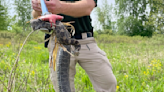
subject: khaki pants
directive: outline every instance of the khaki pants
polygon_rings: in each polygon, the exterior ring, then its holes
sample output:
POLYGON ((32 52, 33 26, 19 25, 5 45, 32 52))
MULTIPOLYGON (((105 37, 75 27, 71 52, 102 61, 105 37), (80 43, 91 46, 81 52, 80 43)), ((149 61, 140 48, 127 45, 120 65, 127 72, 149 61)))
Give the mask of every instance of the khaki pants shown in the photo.
MULTIPOLYGON (((74 81, 74 77, 76 73, 76 68, 75 70, 76 63, 80 63, 79 64, 86 72, 89 76, 90 80, 91 81, 95 91, 98 92, 114 92, 116 91, 116 87, 117 83, 116 79, 112 71, 112 67, 107 57, 106 58, 106 53, 99 48, 93 37, 88 38, 84 38, 84 36, 82 40, 78 40, 80 43, 81 44, 81 48, 79 56, 73 57, 71 57, 69 73, 70 80, 71 92, 75 92, 74 81)), ((50 67, 50 72, 51 70, 50 77, 52 82, 54 86, 54 89, 58 92, 56 89, 57 89, 57 78, 56 73, 53 69, 53 67, 50 67)))

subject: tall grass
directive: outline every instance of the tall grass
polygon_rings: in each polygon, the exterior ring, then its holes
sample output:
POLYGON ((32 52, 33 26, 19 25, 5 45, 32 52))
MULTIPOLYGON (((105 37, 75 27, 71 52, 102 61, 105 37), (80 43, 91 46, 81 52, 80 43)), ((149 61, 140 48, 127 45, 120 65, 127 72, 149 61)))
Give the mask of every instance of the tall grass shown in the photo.
POLYGON ((113 71, 117 79, 118 84, 117 85, 117 91, 120 92, 164 92, 164 76, 163 78, 164 60, 163 56, 164 54, 164 43, 163 45, 164 40, 164 36, 162 35, 158 35, 154 36, 151 38, 145 38, 138 36, 134 37, 120 36, 113 36, 101 35, 97 40, 101 49, 103 49, 107 54, 107 56, 113 67, 113 71))
MULTIPOLYGON (((117 92, 164 92, 164 76, 163 72, 164 66, 164 39, 163 35, 157 35, 150 38, 142 37, 138 36, 134 37, 122 36, 98 35, 96 40, 100 48, 105 51, 110 62, 113 68, 113 72, 116 77, 117 81, 117 92)), ((18 64, 16 71, 16 74, 13 80, 12 88, 12 92, 50 92, 54 92, 52 84, 49 77, 49 69, 48 58, 49 58, 48 54, 48 50, 44 47, 43 43, 39 43, 34 39, 37 39, 36 34, 31 36, 31 40, 28 41, 23 50, 20 56, 18 64)), ((1 39, 0 44, 0 90, 6 92, 8 83, 9 74, 14 64, 15 58, 22 43, 23 38, 19 41, 15 41, 16 37, 14 40, 7 39, 4 43, 1 39)), ((77 92, 95 92, 91 83, 90 82, 88 77, 84 70, 78 65, 76 67, 77 72, 75 76, 75 87, 77 92)), ((42 33, 40 39, 43 35, 42 33)), ((38 41, 41 42, 43 41, 38 41)))

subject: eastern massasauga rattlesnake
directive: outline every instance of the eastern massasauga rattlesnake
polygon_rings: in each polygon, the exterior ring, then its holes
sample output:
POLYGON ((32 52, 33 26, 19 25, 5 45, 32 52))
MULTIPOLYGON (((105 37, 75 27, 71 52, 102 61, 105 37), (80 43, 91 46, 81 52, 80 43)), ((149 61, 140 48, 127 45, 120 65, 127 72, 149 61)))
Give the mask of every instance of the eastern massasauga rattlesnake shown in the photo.
MULTIPOLYGON (((55 37, 57 39, 57 43, 60 44, 60 47, 56 49, 58 49, 56 54, 56 58, 52 58, 56 60, 52 60, 52 61, 56 61, 57 63, 57 69, 56 67, 57 74, 58 84, 59 92, 71 92, 69 80, 69 72, 70 56, 72 54, 68 52, 71 52, 71 46, 72 44, 75 48, 75 51, 73 51, 73 55, 79 55, 79 51, 81 47, 80 43, 75 39, 71 38, 71 36, 67 29, 66 30, 66 25, 63 25, 65 24, 59 21, 56 21, 55 28, 51 27, 51 24, 48 22, 43 21, 39 19, 35 19, 30 22, 32 27, 34 31, 40 29, 45 28, 49 30, 53 30, 51 34, 51 38, 52 36, 55 37), (67 51, 67 52, 65 51, 66 49, 67 51)), ((54 51, 50 51, 53 53, 49 53, 52 54, 54 53, 52 52, 54 51)), ((53 43, 54 41, 53 45, 54 43, 56 44, 54 40, 53 43)), ((51 43, 52 42, 48 43, 51 44, 51 43)), ((54 47, 55 49, 55 44, 54 47)), ((52 56, 54 55, 50 55, 52 56)))

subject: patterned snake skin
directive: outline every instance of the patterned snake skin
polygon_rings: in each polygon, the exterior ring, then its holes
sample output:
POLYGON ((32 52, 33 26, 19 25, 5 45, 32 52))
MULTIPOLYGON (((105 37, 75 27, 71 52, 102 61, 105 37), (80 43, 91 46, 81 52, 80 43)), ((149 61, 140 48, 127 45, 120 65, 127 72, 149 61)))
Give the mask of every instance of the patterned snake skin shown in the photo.
MULTIPOLYGON (((71 92, 69 80, 69 70, 70 58, 70 54, 64 51, 62 47, 60 45, 57 53, 56 61, 57 63, 57 76, 59 92, 71 92)), ((51 36, 56 36, 57 38, 58 43, 63 45, 70 53, 71 51, 71 45, 74 45, 75 47, 75 51, 73 53, 74 55, 78 55, 79 53, 79 49, 80 51, 81 46, 77 40, 76 39, 72 39, 69 32, 68 31, 65 27, 65 25, 63 25, 60 21, 56 21, 56 26, 51 36), (56 35, 53 35, 54 34, 56 35)), ((31 20, 31 25, 34 31, 42 28, 52 29, 49 22, 45 22, 40 20, 41 19, 31 20)))
POLYGON ((56 25, 55 30, 56 34, 55 32, 58 41, 60 44, 67 45, 74 45, 75 47, 75 51, 73 51, 73 54, 77 56, 79 55, 79 51, 81 47, 80 43, 75 39, 72 39, 70 34, 63 24, 59 21, 56 21, 56 25))
MULTIPOLYGON (((59 46, 58 54, 56 59, 57 65, 57 75, 59 92, 71 92, 69 80, 69 72, 70 58, 70 54, 66 53, 68 52, 62 51, 64 50, 60 47, 59 46)), ((68 51, 71 51, 71 46, 69 45, 64 45, 65 49, 66 47, 68 51)))
MULTIPOLYGON (((56 31, 54 31, 55 33, 55 37, 56 35, 59 44, 68 45, 74 45, 75 47, 75 51, 71 52, 75 55, 78 56, 79 55, 79 51, 81 47, 80 43, 75 39, 71 38, 71 36, 67 29, 66 29, 65 25, 63 25, 60 21, 56 21, 56 26, 54 30, 56 31)), ((31 21, 31 25, 34 31, 39 29, 44 28, 52 30, 52 28, 49 22, 46 22, 39 19, 35 19, 31 21)))
POLYGON ((52 29, 52 27, 51 27, 49 22, 46 22, 39 19, 34 19, 30 21, 30 23, 32 27, 33 30, 35 31, 41 28, 45 28, 53 30, 52 29))

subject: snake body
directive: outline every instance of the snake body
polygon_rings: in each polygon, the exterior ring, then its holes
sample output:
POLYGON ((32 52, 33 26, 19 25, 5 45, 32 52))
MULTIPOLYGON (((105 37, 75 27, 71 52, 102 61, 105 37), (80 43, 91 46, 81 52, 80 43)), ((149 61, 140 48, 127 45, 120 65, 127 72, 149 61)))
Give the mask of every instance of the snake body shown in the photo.
MULTIPOLYGON (((57 76, 58 84, 59 92, 71 92, 69 80, 69 70, 70 58, 70 54, 66 53, 68 52, 62 51, 64 50, 60 47, 59 46, 57 58, 56 57, 57 62, 56 60, 57 64, 57 76)), ((69 45, 64 45, 64 47, 66 47, 68 51, 71 51, 71 46, 69 45)))
MULTIPOLYGON (((57 76, 58 84, 59 92, 71 92, 69 80, 69 72, 70 58, 70 54, 66 52, 61 48, 63 47, 59 47, 58 49, 57 58, 56 56, 57 68, 57 76)), ((70 35, 69 33, 63 24, 59 21, 57 21, 56 24, 57 26, 55 28, 55 32, 54 30, 57 39, 60 44, 64 44, 63 45, 70 53, 71 51, 71 43, 72 45, 76 43, 76 40, 72 39, 70 39, 70 35)), ((78 46, 80 46, 79 43, 78 46)))

